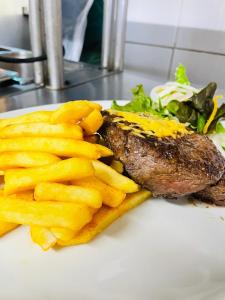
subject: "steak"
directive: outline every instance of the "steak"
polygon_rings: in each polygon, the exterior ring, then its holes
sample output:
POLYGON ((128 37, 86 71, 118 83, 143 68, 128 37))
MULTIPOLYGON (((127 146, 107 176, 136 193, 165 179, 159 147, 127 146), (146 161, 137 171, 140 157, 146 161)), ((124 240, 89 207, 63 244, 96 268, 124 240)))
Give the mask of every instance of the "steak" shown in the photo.
POLYGON ((202 191, 198 192, 199 193, 194 194, 195 197, 206 202, 212 203, 221 206, 225 206, 225 175, 224 173, 222 177, 219 181, 219 182, 214 185, 208 187, 202 191))
POLYGON ((223 174, 225 169, 225 160, 208 137, 194 133, 182 135, 175 138, 169 137, 165 137, 159 138, 154 135, 137 135, 133 130, 129 130, 129 126, 135 126, 127 121, 122 123, 127 126, 123 128, 119 122, 115 122, 115 115, 105 112, 104 123, 101 129, 101 133, 107 146, 114 152, 115 158, 119 160, 123 163, 125 170, 130 177, 143 187, 150 190, 154 196, 162 196, 168 198, 175 198, 181 196, 188 195, 202 190, 211 185, 216 184, 223 174))

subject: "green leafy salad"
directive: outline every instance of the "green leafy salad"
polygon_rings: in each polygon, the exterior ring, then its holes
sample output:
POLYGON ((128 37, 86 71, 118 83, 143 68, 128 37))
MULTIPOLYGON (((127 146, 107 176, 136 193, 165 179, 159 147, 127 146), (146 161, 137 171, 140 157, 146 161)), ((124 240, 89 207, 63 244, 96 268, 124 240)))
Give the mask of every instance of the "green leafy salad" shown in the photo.
POLYGON ((175 81, 164 84, 153 88, 149 95, 145 92, 144 87, 140 84, 132 89, 133 97, 131 101, 125 105, 121 106, 114 100, 111 108, 115 110, 133 112, 144 112, 164 118, 175 119, 182 123, 186 123, 189 128, 196 132, 204 134, 215 133, 225 133, 225 129, 221 122, 225 117, 225 104, 218 105, 218 99, 222 98, 222 96, 214 96, 218 85, 214 82, 212 82, 202 89, 198 89, 192 86, 187 76, 185 67, 181 64, 176 68, 175 81))

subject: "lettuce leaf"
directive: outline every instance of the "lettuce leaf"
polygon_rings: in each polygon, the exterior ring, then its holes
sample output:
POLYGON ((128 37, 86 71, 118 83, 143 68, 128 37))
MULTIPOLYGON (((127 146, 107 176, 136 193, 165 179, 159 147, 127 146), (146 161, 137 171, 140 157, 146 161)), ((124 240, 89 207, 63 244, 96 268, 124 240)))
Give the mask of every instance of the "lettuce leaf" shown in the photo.
POLYGON ((191 85, 190 84, 190 82, 186 74, 186 68, 181 64, 180 63, 176 69, 175 76, 175 81, 181 84, 191 85))
POLYGON ((205 123, 206 125, 206 120, 205 116, 199 114, 197 121, 197 131, 198 133, 202 133, 204 129, 205 123))
POLYGON ((110 107, 115 110, 131 112, 147 112, 153 114, 158 114, 158 112, 153 108, 153 104, 151 98, 146 94, 144 90, 143 85, 140 84, 136 86, 136 87, 132 89, 133 97, 131 101, 125 105, 124 106, 120 106, 114 99, 112 106, 110 107))
POLYGON ((198 113, 196 110, 191 107, 190 106, 188 102, 182 102, 175 100, 173 100, 169 102, 167 106, 168 111, 178 119, 181 123, 185 123, 187 122, 191 124, 192 126, 197 127, 198 113))
POLYGON ((211 82, 198 93, 193 95, 192 97, 188 99, 192 107, 200 113, 206 115, 204 116, 209 117, 213 109, 213 98, 217 88, 217 84, 215 82, 211 82))
POLYGON ((221 123, 219 121, 216 126, 216 133, 225 133, 225 129, 221 123))

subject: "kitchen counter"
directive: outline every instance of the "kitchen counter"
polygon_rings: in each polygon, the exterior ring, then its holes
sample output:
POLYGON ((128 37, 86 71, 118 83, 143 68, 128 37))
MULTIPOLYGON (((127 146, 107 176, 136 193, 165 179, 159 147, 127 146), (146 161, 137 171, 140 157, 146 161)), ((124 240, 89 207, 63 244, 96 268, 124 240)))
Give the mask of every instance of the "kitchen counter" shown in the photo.
POLYGON ((106 100, 109 99, 130 99, 131 95, 131 89, 137 84, 142 83, 148 93, 152 87, 160 83, 160 80, 153 80, 150 75, 126 70, 121 73, 112 74, 108 76, 90 81, 82 84, 59 91, 55 91, 45 88, 41 88, 35 89, 10 96, 6 96, 0 97, 0 112, 8 111, 23 108, 48 104, 57 103, 78 99, 106 100))

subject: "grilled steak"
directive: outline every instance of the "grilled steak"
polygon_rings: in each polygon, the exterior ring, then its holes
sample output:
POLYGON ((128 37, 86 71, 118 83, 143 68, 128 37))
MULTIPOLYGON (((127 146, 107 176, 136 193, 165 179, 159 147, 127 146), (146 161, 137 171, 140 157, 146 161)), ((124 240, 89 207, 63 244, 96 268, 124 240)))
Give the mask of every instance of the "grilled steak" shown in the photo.
POLYGON ((101 132, 107 146, 114 152, 115 158, 122 162, 128 175, 143 187, 147 188, 156 196, 162 196, 170 198, 187 195, 200 191, 211 185, 216 183, 221 177, 224 171, 225 167, 224 159, 210 140, 205 136, 193 133, 181 135, 175 138, 169 137, 165 137, 159 138, 154 135, 137 134, 131 129, 137 125, 121 120, 115 123, 115 114, 106 112, 104 118, 104 123, 101 132))
POLYGON ((215 205, 225 206, 225 174, 224 174, 217 184, 213 185, 208 187, 202 191, 199 192, 193 195, 199 199, 207 202, 217 204, 215 205))

